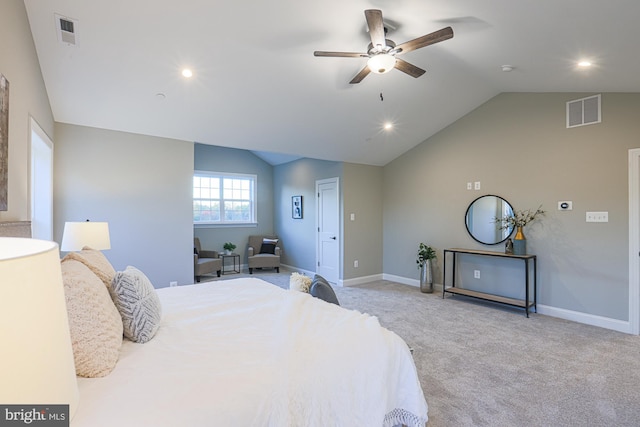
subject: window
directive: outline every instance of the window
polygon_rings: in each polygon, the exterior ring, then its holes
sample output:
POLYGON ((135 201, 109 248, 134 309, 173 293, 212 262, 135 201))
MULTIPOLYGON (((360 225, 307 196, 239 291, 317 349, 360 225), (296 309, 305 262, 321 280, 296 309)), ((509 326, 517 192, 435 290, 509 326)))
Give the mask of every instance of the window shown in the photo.
POLYGON ((194 224, 216 224, 220 225, 245 224, 252 224, 256 222, 256 175, 247 175, 196 171, 193 180, 193 218, 194 224))

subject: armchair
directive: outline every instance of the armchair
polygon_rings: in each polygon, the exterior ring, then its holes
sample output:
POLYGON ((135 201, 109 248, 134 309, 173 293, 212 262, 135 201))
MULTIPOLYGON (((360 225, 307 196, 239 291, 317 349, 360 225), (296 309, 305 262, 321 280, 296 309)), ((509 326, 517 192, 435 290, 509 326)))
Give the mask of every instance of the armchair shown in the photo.
POLYGON ((282 252, 282 243, 280 239, 274 236, 269 236, 255 235, 248 238, 247 261, 250 275, 252 274, 254 268, 274 268, 279 274, 280 260, 280 256, 282 252))
POLYGON ((201 275, 209 274, 217 271, 217 276, 220 278, 222 266, 222 262, 217 251, 206 250, 202 250, 199 238, 194 238, 194 274, 196 282, 200 282, 201 275))

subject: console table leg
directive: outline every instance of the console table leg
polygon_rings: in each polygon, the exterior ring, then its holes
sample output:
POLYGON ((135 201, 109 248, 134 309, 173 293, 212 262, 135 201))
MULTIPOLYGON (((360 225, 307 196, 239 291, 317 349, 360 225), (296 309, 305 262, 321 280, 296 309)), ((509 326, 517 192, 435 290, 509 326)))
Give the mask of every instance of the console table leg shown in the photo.
POLYGON ((528 259, 525 259, 525 295, 525 307, 526 317, 529 318, 529 297, 530 299, 529 290, 529 264, 528 259))

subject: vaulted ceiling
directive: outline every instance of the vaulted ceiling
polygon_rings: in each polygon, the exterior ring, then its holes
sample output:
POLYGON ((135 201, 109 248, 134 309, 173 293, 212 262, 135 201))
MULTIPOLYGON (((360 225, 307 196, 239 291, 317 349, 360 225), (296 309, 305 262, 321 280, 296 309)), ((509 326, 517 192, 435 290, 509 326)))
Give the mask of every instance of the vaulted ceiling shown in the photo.
POLYGON ((636 0, 549 0, 527 1, 499 0, 415 0, 325 1, 283 0, 258 1, 158 0, 24 0, 55 121, 271 153, 271 162, 278 162, 279 154, 376 165, 386 164, 501 92, 637 92, 640 88, 640 60, 637 44, 640 39, 640 3, 636 0), (404 54, 401 58, 428 71, 417 79, 396 70, 380 75, 372 73, 357 85, 348 83, 364 66, 367 58, 314 58, 314 50, 365 52, 370 39, 366 29, 364 9, 381 9, 389 31, 386 37, 399 44, 450 25, 455 33, 453 39, 404 54), (59 40, 55 14, 74 21, 75 46, 59 40), (188 79, 180 75, 183 68, 191 68, 194 76, 188 79), (593 64, 585 69, 576 64, 583 59, 593 64), (394 125, 389 131, 382 128, 387 121, 394 125), (503 71, 502 65, 512 66, 511 72, 503 71))

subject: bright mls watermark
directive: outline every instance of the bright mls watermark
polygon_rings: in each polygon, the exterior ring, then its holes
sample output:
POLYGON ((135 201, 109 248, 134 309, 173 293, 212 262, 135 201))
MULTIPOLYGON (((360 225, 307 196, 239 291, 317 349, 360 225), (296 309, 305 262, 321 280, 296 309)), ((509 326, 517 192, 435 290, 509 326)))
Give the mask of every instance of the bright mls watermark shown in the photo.
POLYGON ((69 427, 70 423, 69 416, 69 405, 0 405, 0 427, 28 426, 49 427, 69 427))

